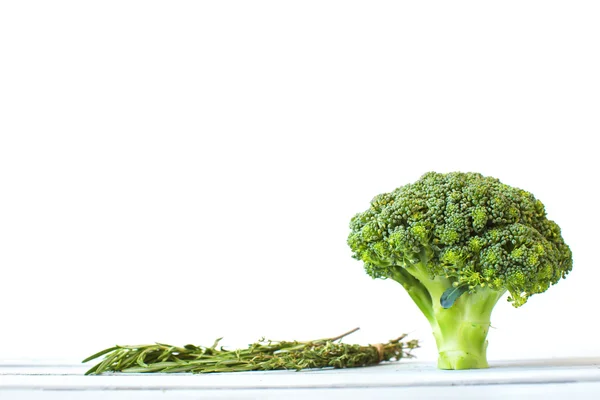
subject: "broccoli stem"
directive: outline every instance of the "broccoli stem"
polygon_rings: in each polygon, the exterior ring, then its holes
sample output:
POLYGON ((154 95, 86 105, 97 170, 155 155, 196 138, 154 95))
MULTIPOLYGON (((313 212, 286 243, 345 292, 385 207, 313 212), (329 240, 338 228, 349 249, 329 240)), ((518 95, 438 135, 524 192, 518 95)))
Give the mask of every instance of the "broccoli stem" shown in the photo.
POLYGON ((431 324, 434 320, 432 299, 426 287, 417 279, 407 272, 405 268, 400 267, 395 269, 391 278, 400 283, 405 289, 409 295, 431 324))
POLYGON ((419 262, 405 268, 399 267, 394 269, 392 278, 402 284, 410 296, 424 314, 431 325, 439 353, 438 368, 443 369, 465 369, 488 368, 486 352, 487 348, 487 336, 490 325, 491 314, 495 305, 505 292, 484 288, 479 288, 473 293, 466 293, 455 301, 451 308, 445 309, 440 305, 440 298, 443 292, 453 284, 449 279, 442 277, 431 278, 427 272, 428 268, 419 262))
POLYGON ((468 293, 460 297, 451 308, 445 309, 438 304, 434 306, 435 323, 431 324, 439 353, 438 368, 443 369, 472 369, 489 367, 486 354, 487 346, 486 338, 489 330, 491 314, 496 303, 504 293, 483 288, 481 288, 474 293, 468 293))

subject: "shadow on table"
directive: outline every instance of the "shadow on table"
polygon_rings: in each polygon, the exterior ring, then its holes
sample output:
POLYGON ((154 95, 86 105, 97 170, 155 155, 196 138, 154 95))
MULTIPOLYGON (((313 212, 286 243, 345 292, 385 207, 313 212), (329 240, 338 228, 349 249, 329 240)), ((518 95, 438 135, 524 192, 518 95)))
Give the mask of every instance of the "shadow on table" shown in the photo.
POLYGON ((527 360, 503 361, 495 361, 490 362, 490 368, 497 368, 532 367, 576 367, 595 366, 600 367, 600 357, 577 357, 575 358, 555 358, 549 359, 527 360))

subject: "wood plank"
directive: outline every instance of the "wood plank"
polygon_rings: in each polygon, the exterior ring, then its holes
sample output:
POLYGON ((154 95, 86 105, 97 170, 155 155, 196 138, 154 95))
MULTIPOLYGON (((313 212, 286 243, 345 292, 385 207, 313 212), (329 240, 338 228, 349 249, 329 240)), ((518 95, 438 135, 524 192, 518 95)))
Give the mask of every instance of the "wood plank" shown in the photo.
POLYGON ((0 389, 28 387, 51 390, 120 388, 127 390, 132 387, 151 390, 158 388, 210 390, 227 388, 231 389, 286 388, 321 388, 441 386, 503 384, 586 382, 600 381, 600 359, 578 359, 574 360, 544 360, 525 362, 508 362, 491 364, 493 368, 482 370, 446 371, 438 370, 433 363, 418 362, 414 361, 384 364, 372 367, 340 370, 321 370, 250 372, 195 375, 191 374, 105 374, 98 376, 83 376, 89 366, 73 365, 0 365, 0 389))
POLYGON ((585 382, 581 383, 547 384, 462 386, 442 387, 366 388, 308 389, 203 390, 136 390, 132 391, 118 390, 102 391, 86 390, 51 391, 43 390, 0 390, 0 399, 21 400, 170 400, 180 399, 247 400, 253 399, 280 400, 299 400, 309 398, 313 400, 325 399, 330 400, 375 399, 388 400, 437 400, 441 399, 456 400, 482 399, 497 400, 516 399, 539 400, 562 400, 566 399, 589 400, 598 400, 600 392, 600 382, 585 382))

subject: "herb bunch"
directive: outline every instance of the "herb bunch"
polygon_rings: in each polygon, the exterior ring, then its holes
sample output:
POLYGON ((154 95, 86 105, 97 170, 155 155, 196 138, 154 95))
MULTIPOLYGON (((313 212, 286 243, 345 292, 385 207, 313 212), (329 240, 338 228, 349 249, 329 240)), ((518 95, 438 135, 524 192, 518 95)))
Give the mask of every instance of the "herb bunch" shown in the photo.
POLYGON ((217 339, 211 347, 188 345, 181 347, 158 343, 149 345, 127 346, 115 346, 99 352, 85 359, 84 363, 104 356, 103 360, 87 371, 85 375, 100 374, 105 372, 146 373, 152 372, 161 373, 206 373, 277 370, 299 370, 311 368, 348 368, 375 365, 383 361, 399 360, 403 358, 413 358, 412 350, 419 347, 417 340, 403 341, 405 334, 386 343, 365 346, 341 343, 341 339, 360 329, 356 328, 336 337, 303 342, 297 341, 272 341, 263 338, 244 349, 228 350, 218 346, 221 338, 217 339))

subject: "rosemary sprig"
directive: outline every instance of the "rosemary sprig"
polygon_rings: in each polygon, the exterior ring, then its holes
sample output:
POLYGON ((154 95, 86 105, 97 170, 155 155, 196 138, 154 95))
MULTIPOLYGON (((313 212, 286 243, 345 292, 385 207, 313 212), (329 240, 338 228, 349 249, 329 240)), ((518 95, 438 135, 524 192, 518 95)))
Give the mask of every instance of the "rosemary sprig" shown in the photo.
POLYGON ((341 339, 360 329, 356 328, 336 337, 303 342, 295 341, 275 341, 262 339, 250 345, 245 349, 227 350, 222 347, 218 348, 221 338, 217 339, 211 347, 188 345, 181 347, 158 343, 150 345, 126 346, 115 346, 99 352, 83 360, 84 363, 104 356, 103 360, 87 371, 85 375, 100 374, 105 372, 146 373, 150 372, 171 373, 185 372, 190 373, 203 373, 278 370, 298 370, 310 368, 351 368, 378 364, 383 361, 397 360, 414 357, 410 351, 419 347, 417 339, 404 342, 405 334, 386 343, 365 346, 341 343, 341 339))

